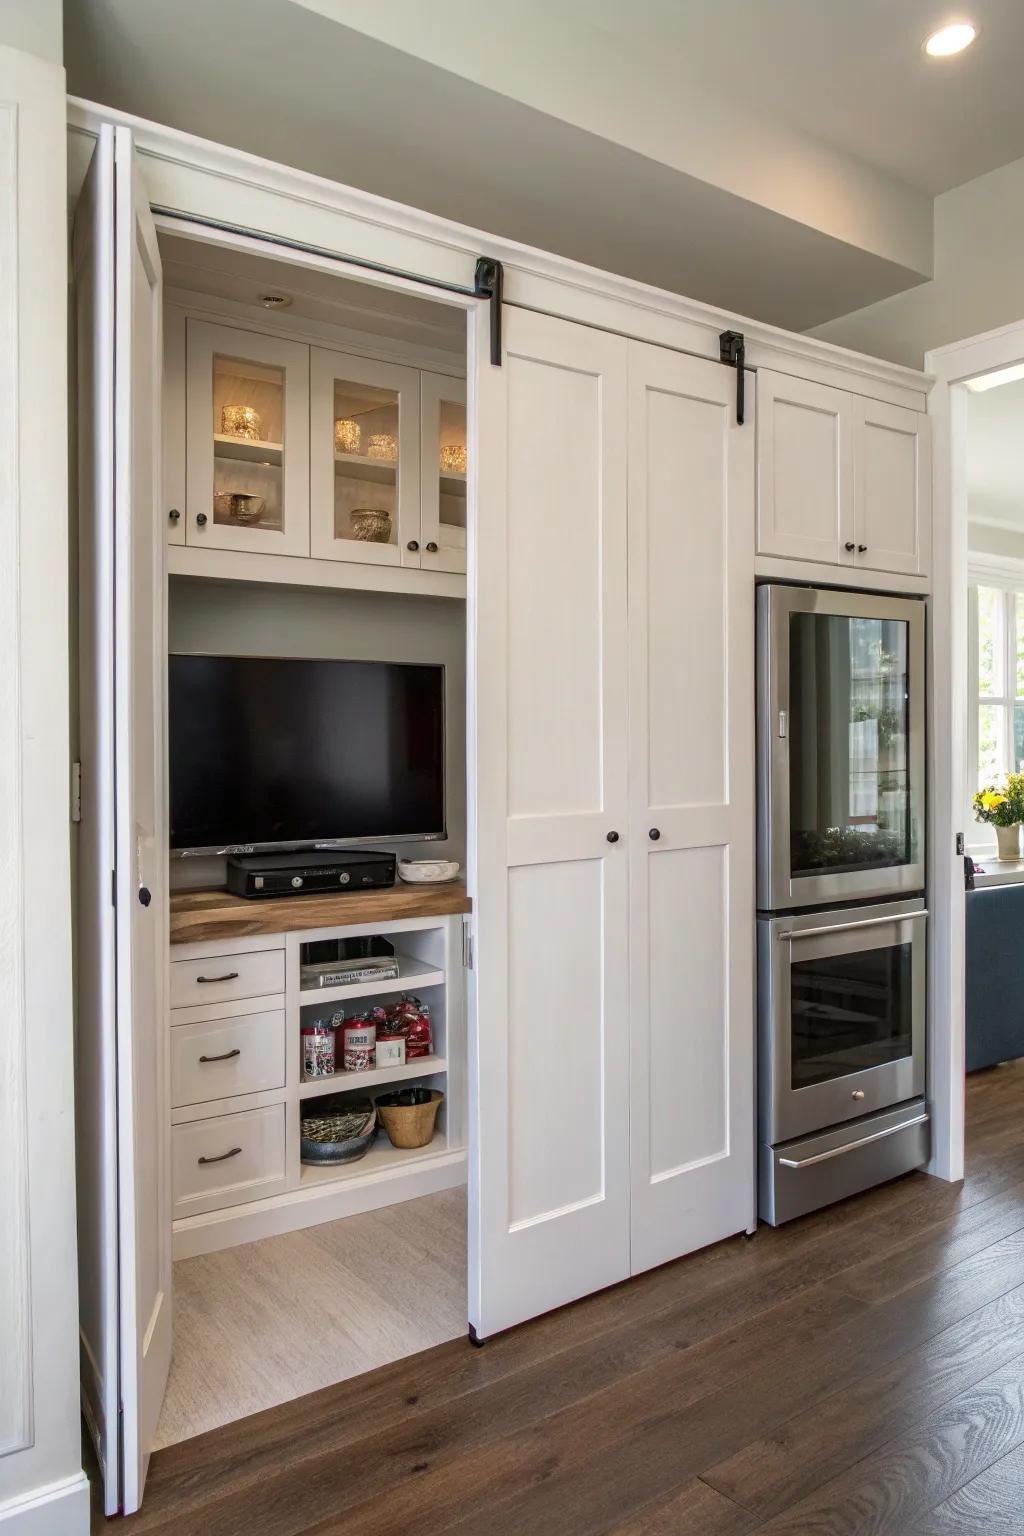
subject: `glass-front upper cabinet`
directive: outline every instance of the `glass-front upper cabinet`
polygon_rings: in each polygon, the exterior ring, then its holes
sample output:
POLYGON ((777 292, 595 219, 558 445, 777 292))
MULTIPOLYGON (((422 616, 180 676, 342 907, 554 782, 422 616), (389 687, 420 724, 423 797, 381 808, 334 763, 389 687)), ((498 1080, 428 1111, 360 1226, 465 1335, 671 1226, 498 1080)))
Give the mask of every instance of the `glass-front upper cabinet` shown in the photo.
POLYGON ((413 369, 313 347, 310 367, 311 513, 311 554, 319 558, 420 567, 419 464, 420 455, 419 372, 413 369))
POLYGON ((422 441, 421 492, 422 563, 424 568, 458 573, 466 571, 467 483, 468 470, 466 380, 425 372, 421 376, 421 437, 422 441))
POLYGON ((190 319, 187 330, 187 542, 201 547, 303 556, 309 555, 309 349, 301 343, 190 319))

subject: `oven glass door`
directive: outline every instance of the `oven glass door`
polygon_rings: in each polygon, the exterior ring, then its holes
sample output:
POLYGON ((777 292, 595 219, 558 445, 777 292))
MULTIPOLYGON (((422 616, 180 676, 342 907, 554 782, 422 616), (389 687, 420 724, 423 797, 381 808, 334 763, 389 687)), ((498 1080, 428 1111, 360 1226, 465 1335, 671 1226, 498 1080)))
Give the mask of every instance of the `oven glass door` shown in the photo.
POLYGON ((813 1132, 902 1102, 924 1091, 926 914, 920 901, 852 909, 834 914, 775 919, 758 926, 762 949, 759 963, 770 975, 767 1018, 762 1019, 762 1077, 769 1101, 762 1104, 771 1143, 813 1132))
POLYGON ((912 944, 908 942, 791 960, 790 971, 790 1086, 794 1091, 834 1081, 911 1056, 912 1050, 913 1011, 912 944))

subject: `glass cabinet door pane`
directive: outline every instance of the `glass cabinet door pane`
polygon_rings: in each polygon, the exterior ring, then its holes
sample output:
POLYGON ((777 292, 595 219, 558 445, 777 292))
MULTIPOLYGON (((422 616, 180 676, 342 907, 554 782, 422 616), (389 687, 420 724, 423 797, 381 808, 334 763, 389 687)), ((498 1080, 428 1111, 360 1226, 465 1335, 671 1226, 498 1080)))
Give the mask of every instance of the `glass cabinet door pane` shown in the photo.
POLYGON ((441 526, 441 543, 465 548, 467 468, 467 413, 464 399, 446 399, 442 396, 439 402, 439 522, 441 526))
POLYGON ((316 558, 419 567, 419 374, 413 368, 313 347, 310 358, 311 500, 311 549, 316 558))
POLYGON ((421 506, 423 537, 423 564, 427 569, 462 574, 466 569, 468 457, 466 381, 462 378, 424 372, 421 377, 421 435, 422 439, 421 506))
POLYGON ((285 442, 284 406, 285 392, 285 369, 214 353, 212 361, 214 468, 213 521, 220 526, 280 531, 284 524, 283 485, 285 442))
POLYGON ((334 499, 333 512, 333 537, 337 540, 353 540, 361 543, 397 545, 400 442, 402 426, 398 391, 336 377, 333 384, 334 499))
POLYGON ((309 555, 308 346, 284 338, 188 318, 186 329, 185 473, 187 508, 187 543, 200 547, 284 555, 309 555))
POLYGON ((790 630, 790 836, 793 877, 897 866, 911 861, 911 843, 908 702, 908 626, 905 621, 794 612, 790 630))

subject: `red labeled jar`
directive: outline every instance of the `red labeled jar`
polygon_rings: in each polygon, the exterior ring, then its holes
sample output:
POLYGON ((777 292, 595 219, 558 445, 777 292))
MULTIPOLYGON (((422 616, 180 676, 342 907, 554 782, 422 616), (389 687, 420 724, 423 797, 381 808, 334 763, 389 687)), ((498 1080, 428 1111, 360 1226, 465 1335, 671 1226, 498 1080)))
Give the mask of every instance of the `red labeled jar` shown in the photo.
POLYGON ((364 1018, 356 1018, 348 1021, 343 1028, 343 1065, 345 1071, 354 1072, 370 1070, 375 1063, 376 1027, 374 1021, 364 1018))

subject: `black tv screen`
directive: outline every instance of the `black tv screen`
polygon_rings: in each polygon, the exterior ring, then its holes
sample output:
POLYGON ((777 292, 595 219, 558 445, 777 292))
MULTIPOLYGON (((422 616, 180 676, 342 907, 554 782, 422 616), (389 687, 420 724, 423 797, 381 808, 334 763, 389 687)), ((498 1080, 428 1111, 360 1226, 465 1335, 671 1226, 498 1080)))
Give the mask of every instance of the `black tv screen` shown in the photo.
POLYGON ((172 654, 169 658, 170 820, 172 851, 243 851, 252 847, 298 846, 366 840, 429 839, 445 836, 444 765, 444 666, 355 661, 172 654))

